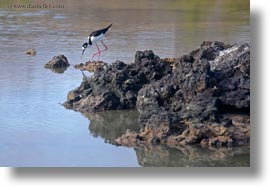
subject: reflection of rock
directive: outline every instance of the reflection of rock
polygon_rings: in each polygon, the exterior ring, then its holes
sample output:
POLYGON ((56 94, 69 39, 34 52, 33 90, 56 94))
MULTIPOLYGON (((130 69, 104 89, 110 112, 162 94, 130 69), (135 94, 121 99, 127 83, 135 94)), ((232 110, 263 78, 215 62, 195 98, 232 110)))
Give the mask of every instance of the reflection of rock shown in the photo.
POLYGON ((46 68, 54 69, 59 68, 66 68, 70 65, 67 59, 64 55, 60 55, 58 56, 54 56, 51 61, 50 61, 46 64, 43 66, 46 68))
POLYGON ((78 69, 85 71, 94 72, 98 69, 100 69, 104 67, 107 63, 106 63, 102 61, 89 61, 85 63, 86 64, 81 63, 74 66, 77 70, 78 69))
POLYGON ((67 67, 62 67, 64 68, 54 68, 50 69, 52 72, 62 74, 60 73, 64 73, 67 69, 67 67))
MULTIPOLYGON (((183 147, 179 146, 175 147, 170 147, 163 145, 146 144, 141 146, 135 145, 134 149, 136 153, 138 162, 141 166, 156 167, 165 167, 172 166, 170 167, 205 166, 233 166, 237 167, 249 166, 249 147, 225 148, 217 148, 203 149, 197 146, 189 146, 183 147)), ((115 145, 120 145, 114 140, 120 136, 127 131, 138 132, 139 128, 137 120, 138 118, 138 114, 136 110, 127 110, 125 111, 108 111, 96 113, 83 113, 90 121, 89 130, 91 134, 95 137, 100 137, 104 138, 106 143, 109 143, 115 145)))
POLYGON ((144 85, 158 80, 171 72, 170 64, 165 62, 161 61, 159 57, 155 55, 152 51, 137 51, 135 57, 135 62, 131 64, 126 64, 120 61, 117 61, 95 72, 94 75, 87 80, 82 82, 80 86, 76 89, 69 92, 67 100, 64 105, 67 108, 69 108, 83 112, 91 111, 92 112, 108 110, 130 109, 134 109, 136 104, 137 94, 142 87, 144 85))
POLYGON ((27 50, 26 53, 28 55, 32 55, 33 56, 37 54, 36 50, 32 48, 32 49, 27 50))
POLYGON ((146 146, 137 146, 133 149, 136 151, 138 161, 141 166, 150 167, 231 167, 249 167, 250 163, 249 148, 247 147, 222 148, 214 149, 203 149, 199 147, 190 146, 170 148, 170 147, 159 145, 153 145, 149 144, 146 146))
POLYGON ((96 137, 99 136, 105 139, 105 141, 112 144, 116 144, 115 139, 119 137, 129 129, 136 132, 139 130, 139 126, 137 121, 138 117, 138 114, 136 110, 128 110, 126 111, 113 111, 94 113, 83 113, 83 115, 87 117, 90 121, 89 129, 91 134, 96 137))
POLYGON ((150 84, 144 86, 138 93, 136 107, 140 114, 139 118, 141 129, 140 133, 135 133, 129 132, 117 141, 122 144, 131 143, 167 143, 175 145, 198 144, 205 146, 227 146, 248 144, 250 137, 250 117, 249 113, 250 105, 250 48, 248 44, 234 45, 226 45, 220 42, 204 42, 199 48, 180 58, 175 60, 175 67, 172 73, 150 84))

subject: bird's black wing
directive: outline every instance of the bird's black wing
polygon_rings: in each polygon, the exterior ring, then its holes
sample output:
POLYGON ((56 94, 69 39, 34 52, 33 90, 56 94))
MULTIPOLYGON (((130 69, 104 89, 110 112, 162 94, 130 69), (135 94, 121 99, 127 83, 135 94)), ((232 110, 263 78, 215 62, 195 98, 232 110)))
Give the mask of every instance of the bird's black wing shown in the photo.
POLYGON ((105 34, 109 29, 112 25, 111 23, 109 26, 103 29, 98 30, 93 32, 89 35, 90 37, 93 36, 95 37, 100 35, 101 34, 105 34))

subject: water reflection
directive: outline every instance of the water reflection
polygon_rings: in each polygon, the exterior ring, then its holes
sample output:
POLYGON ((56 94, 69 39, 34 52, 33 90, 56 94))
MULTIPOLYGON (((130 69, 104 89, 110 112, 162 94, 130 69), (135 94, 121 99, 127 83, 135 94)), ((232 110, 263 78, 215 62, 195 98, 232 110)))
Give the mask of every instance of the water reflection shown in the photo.
MULTIPOLYGON (((249 147, 220 148, 203 149, 203 148, 197 146, 179 147, 169 147, 165 145, 146 145, 134 147, 139 165, 146 167, 186 167, 190 166, 201 167, 216 167, 218 166, 223 167, 223 166, 227 167, 231 166, 238 167, 248 167, 250 163, 249 147)), ((128 129, 135 131, 139 131, 139 126, 137 122, 138 114, 136 110, 129 110, 125 111, 109 111, 98 113, 84 113, 83 115, 87 117, 90 121, 89 130, 91 135, 95 137, 100 137, 104 138, 105 142, 110 144, 117 145, 115 139, 122 135, 128 129)))
POLYGON ((205 149, 198 147, 193 146, 187 147, 183 147, 171 148, 167 146, 149 145, 147 146, 135 147, 134 149, 136 152, 137 158, 140 165, 146 167, 250 167, 250 162, 249 147, 226 148, 210 149, 205 149))
POLYGON ((49 68, 52 72, 60 74, 64 73, 67 69, 69 67, 64 67, 62 68, 49 68))
POLYGON ((90 121, 89 128, 90 133, 95 137, 101 137, 105 139, 105 142, 110 143, 115 145, 116 144, 115 139, 119 137, 126 132, 127 128, 133 131, 139 131, 138 118, 138 114, 136 110, 127 110, 125 111, 108 111, 97 113, 83 113, 83 115, 87 117, 90 121))

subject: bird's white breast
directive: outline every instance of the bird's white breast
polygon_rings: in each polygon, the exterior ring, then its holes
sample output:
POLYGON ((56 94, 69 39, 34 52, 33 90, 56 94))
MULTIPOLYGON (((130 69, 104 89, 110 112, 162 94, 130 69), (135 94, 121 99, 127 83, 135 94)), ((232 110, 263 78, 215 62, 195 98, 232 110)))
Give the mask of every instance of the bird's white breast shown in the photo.
POLYGON ((90 38, 92 42, 94 42, 101 41, 104 36, 104 34, 102 34, 98 36, 91 36, 91 38, 90 38))

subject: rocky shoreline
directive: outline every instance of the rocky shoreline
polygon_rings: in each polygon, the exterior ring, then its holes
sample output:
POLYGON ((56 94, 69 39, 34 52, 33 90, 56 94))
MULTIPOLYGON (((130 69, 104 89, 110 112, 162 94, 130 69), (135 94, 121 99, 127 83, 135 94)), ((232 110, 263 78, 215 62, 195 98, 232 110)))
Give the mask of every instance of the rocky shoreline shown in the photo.
POLYGON ((249 44, 237 44, 231 45, 216 41, 214 42, 203 42, 200 47, 179 58, 171 58, 161 59, 150 50, 146 51, 137 51, 135 57, 134 63, 129 64, 119 61, 109 64, 103 63, 101 67, 95 69, 95 73, 91 77, 84 80, 78 88, 69 92, 67 100, 63 105, 67 108, 82 112, 98 112, 106 110, 110 110, 137 109, 139 113, 140 132, 134 132, 129 130, 115 141, 124 146, 135 146, 147 144, 167 144, 171 146, 183 146, 199 144, 203 147, 222 146, 228 147, 249 144, 250 136, 250 48, 249 44))
POLYGON ((65 107, 82 112, 97 112, 107 110, 133 109, 136 107, 137 95, 139 91, 144 85, 152 83, 160 79, 164 76, 171 73, 172 71, 170 64, 160 60, 160 58, 151 51, 143 51, 145 52, 138 51, 135 56, 135 62, 131 64, 127 64, 121 61, 117 61, 111 65, 105 64, 101 68, 97 68, 93 76, 86 80, 84 80, 78 88, 68 93, 68 100, 64 104, 65 107))
POLYGON ((81 63, 74 66, 77 69, 84 71, 94 72, 98 70, 98 69, 102 69, 106 64, 107 66, 107 63, 102 61, 89 61, 85 63, 81 63))

